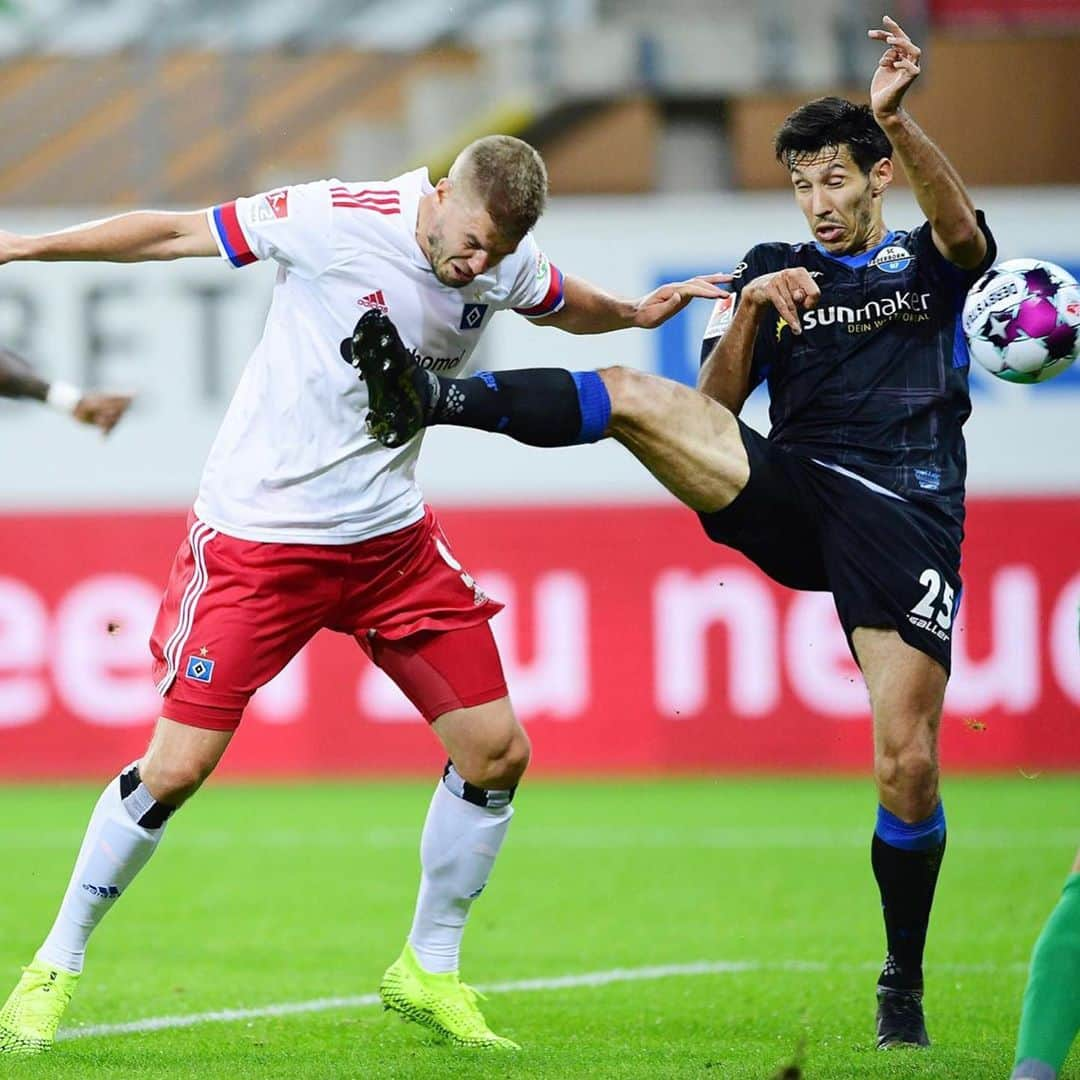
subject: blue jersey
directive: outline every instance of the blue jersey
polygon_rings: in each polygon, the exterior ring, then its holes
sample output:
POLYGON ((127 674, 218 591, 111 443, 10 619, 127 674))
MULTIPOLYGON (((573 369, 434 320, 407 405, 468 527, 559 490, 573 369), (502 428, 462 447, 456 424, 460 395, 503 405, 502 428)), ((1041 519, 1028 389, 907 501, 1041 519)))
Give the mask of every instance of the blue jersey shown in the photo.
MULTIPOLYGON (((968 288, 994 260, 997 250, 980 211, 977 218, 989 244, 981 265, 965 271, 948 262, 936 249, 928 222, 910 231, 890 232, 876 249, 853 256, 832 256, 815 242, 795 244, 771 243, 754 246, 735 272, 734 294, 756 277, 788 267, 806 267, 822 290, 817 308, 800 313, 803 334, 796 336, 771 307, 754 341, 750 386, 767 379, 770 396, 771 441, 828 465, 838 466, 910 500, 934 506, 962 526, 966 459, 962 427, 971 410, 968 386, 969 357, 959 318, 968 288)), ((702 349, 703 362, 729 323, 734 303, 725 311, 721 301, 708 327, 702 349)))

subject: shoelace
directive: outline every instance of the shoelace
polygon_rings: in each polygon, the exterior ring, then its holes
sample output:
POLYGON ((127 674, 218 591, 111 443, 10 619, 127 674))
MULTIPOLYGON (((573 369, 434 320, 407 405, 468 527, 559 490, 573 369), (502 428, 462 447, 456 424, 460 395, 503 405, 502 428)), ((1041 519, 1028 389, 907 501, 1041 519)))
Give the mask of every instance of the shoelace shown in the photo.
POLYGON ((485 1000, 485 995, 468 984, 462 981, 458 983, 462 993, 459 1000, 452 1003, 451 1007, 465 1020, 478 1029, 488 1030, 477 1001, 485 1000))

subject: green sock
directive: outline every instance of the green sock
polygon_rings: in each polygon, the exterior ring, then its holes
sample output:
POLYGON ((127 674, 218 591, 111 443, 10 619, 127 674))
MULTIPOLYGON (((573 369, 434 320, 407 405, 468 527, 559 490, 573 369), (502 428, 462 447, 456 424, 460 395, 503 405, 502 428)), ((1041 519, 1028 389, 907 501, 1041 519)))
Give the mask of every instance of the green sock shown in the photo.
POLYGON ((1044 927, 1034 947, 1027 986, 1025 992, 1015 1062, 1034 1060, 1046 1063, 1059 1072, 1080 1026, 1080 872, 1067 879, 1061 898, 1044 927))

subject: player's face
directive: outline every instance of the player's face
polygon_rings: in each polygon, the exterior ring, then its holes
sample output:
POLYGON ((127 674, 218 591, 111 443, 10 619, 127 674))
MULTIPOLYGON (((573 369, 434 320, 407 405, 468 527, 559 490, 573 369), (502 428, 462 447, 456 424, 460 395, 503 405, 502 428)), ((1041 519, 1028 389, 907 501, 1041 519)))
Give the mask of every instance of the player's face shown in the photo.
POLYGON ((461 190, 448 185, 436 202, 426 235, 426 253, 438 280, 451 288, 462 288, 470 284, 475 277, 491 270, 516 249, 517 241, 509 240, 500 234, 486 209, 461 190))
POLYGON ((868 176, 858 167, 846 145, 796 157, 791 163, 791 177, 797 201, 815 238, 827 252, 837 255, 854 254, 875 247, 884 234, 880 196, 889 182, 882 174, 882 166, 891 167, 888 162, 877 162, 868 176))

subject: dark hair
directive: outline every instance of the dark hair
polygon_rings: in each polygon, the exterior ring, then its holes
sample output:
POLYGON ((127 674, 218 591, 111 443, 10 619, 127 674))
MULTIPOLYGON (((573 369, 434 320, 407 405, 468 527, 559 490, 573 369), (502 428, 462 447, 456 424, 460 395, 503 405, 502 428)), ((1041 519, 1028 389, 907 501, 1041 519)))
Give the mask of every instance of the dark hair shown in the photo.
POLYGON ((823 97, 807 103, 790 114, 776 134, 774 144, 777 160, 790 170, 798 157, 846 145, 859 169, 866 175, 878 160, 892 157, 892 145, 875 120, 870 107, 835 97, 823 97))

